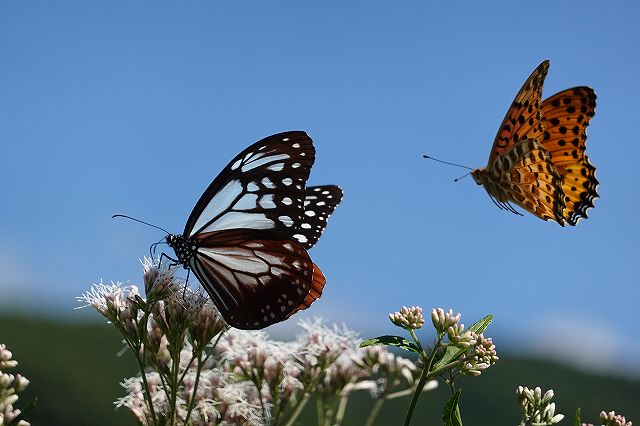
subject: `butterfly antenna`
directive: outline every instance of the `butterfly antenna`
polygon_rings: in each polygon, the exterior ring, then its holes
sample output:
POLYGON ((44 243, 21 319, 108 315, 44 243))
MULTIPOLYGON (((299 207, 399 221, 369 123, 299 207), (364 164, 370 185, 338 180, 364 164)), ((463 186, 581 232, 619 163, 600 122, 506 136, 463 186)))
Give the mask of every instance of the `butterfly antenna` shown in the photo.
POLYGON ((454 182, 457 182, 469 175, 470 175, 471 172, 469 172, 464 175, 458 178, 454 179, 454 182))
POLYGON ((169 232, 162 228, 132 217, 125 215, 120 214, 116 214, 111 217, 114 218, 120 217, 129 219, 146 225, 161 230, 166 233, 171 234, 169 232))
POLYGON ((474 170, 470 167, 458 164, 440 160, 427 155, 423 155, 423 158, 430 159, 434 160, 434 161, 446 164, 463 168, 470 170, 474 170))

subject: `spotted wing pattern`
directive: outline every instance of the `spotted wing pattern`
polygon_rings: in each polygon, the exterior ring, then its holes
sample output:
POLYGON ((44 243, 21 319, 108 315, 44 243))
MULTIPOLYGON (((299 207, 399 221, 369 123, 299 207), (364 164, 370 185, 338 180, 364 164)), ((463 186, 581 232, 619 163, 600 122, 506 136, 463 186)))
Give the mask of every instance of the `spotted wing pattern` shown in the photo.
POLYGON ((576 225, 581 218, 588 218, 587 209, 594 207, 594 201, 598 196, 597 190, 598 182, 595 176, 595 168, 590 162, 585 152, 587 136, 586 131, 590 118, 595 114, 596 96, 592 88, 586 87, 575 87, 558 93, 545 100, 542 105, 545 127, 544 136, 541 140, 542 145, 549 155, 562 179, 562 186, 566 208, 563 213, 563 217, 570 225, 576 225))
POLYGON ((343 195, 343 191, 338 186, 332 185, 307 187, 304 202, 304 213, 296 232, 293 236, 296 239, 308 250, 315 245, 322 234, 327 224, 328 219, 342 199, 343 195))
POLYGON ((538 66, 525 82, 509 108, 496 136, 494 143, 490 152, 489 165, 494 157, 508 149, 508 147, 522 139, 527 138, 540 138, 544 131, 544 125, 540 108, 542 100, 542 93, 543 85, 549 66, 549 61, 545 60, 538 66))
POLYGON ((544 60, 526 81, 513 102, 500 128, 490 153, 487 169, 476 169, 472 174, 478 184, 482 184, 498 206, 517 213, 508 203, 512 201, 542 219, 555 221, 562 226, 566 224, 576 225, 581 218, 586 218, 588 209, 593 207, 597 192, 598 181, 595 176, 595 167, 591 165, 585 152, 586 142, 586 128, 594 113, 596 96, 592 89, 583 86, 565 90, 541 102, 543 83, 550 63, 544 60))
POLYGON ((294 225, 300 222, 305 194, 305 184, 315 157, 315 150, 311 140, 305 132, 295 131, 272 135, 250 146, 240 153, 227 165, 206 190, 194 208, 185 227, 184 235, 190 237, 200 233, 205 233, 231 229, 246 229, 269 230, 289 236, 293 234, 294 225))
POLYGON ((312 218, 318 215, 324 223, 343 195, 337 186, 324 186, 319 196, 305 185, 316 154, 311 140, 303 131, 282 133, 268 137, 250 146, 234 158, 211 183, 194 208, 187 222, 183 236, 170 235, 167 240, 177 253, 178 261, 193 272, 212 299, 229 325, 243 329, 260 329, 283 320, 300 310, 309 307, 322 293, 326 281, 321 271, 311 260, 306 249, 314 245, 324 228, 318 228, 312 218), (306 200, 311 192, 315 205, 310 205, 306 200))
POLYGON ((493 162, 493 166, 502 177, 500 185, 506 194, 505 198, 515 203, 543 220, 554 220, 563 225, 562 214, 565 207, 560 177, 549 155, 536 139, 524 139, 512 146, 506 151, 496 157, 493 162))

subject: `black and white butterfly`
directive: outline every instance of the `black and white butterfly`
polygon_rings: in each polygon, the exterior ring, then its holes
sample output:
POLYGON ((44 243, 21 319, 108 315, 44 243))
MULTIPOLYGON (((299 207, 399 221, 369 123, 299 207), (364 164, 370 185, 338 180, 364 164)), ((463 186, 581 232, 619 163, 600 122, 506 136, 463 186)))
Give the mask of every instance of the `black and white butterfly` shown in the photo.
POLYGON ((309 136, 303 131, 291 131, 270 136, 251 145, 235 157, 212 182, 198 201, 188 219, 183 235, 168 235, 166 241, 176 252, 177 262, 193 272, 212 299, 228 324, 239 329, 260 329, 284 320, 299 310, 308 308, 322 293, 326 280, 320 269, 312 262, 307 252, 317 242, 325 227, 328 218, 342 198, 342 190, 336 185, 305 187, 315 156, 315 149, 309 136))

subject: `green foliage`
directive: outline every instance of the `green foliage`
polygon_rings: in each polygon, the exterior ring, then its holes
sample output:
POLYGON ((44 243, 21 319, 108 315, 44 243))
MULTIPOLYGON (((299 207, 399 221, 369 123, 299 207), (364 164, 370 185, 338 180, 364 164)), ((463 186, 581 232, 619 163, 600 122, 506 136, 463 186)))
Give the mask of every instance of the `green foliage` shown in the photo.
POLYGON ((575 414, 574 418, 573 423, 574 426, 581 426, 582 423, 581 418, 581 409, 582 408, 578 407, 575 414))
POLYGON ((385 335, 363 341, 360 345, 361 348, 378 344, 390 346, 398 347, 404 350, 419 353, 419 349, 416 344, 404 338, 397 336, 385 335))
MULTIPOLYGON (((446 350, 444 355, 434 364, 434 369, 437 369, 455 360, 461 356, 466 350, 457 348, 453 346, 449 346, 446 350)), ((483 318, 470 326, 468 331, 472 331, 479 334, 483 333, 487 328, 493 319, 493 315, 488 315, 483 318)))
POLYGON ((442 415, 442 419, 444 423, 444 426, 462 426, 462 422, 458 403, 461 395, 461 388, 455 392, 447 402, 444 407, 442 415))

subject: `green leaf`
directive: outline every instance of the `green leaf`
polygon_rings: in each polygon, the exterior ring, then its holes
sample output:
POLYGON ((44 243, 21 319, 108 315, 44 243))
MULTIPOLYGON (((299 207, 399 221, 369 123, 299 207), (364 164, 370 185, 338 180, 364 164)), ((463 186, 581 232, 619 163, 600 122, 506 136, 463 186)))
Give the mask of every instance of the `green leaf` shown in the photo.
POLYGON ((478 334, 480 334, 484 332, 492 321, 493 319, 493 315, 489 314, 469 327, 469 330, 474 332, 478 334))
MULTIPOLYGON (((466 350, 457 348, 453 346, 448 346, 442 358, 435 363, 432 370, 436 369, 453 361, 460 357, 466 350)), ((493 315, 488 315, 483 318, 469 327, 468 330, 480 334, 484 332, 493 319, 493 315)))
POLYGON ((414 352, 419 353, 419 348, 412 342, 404 338, 397 336, 385 335, 363 341, 359 346, 362 348, 369 346, 381 344, 383 345, 392 346, 398 347, 405 350, 414 352))
POLYGON ((581 409, 582 408, 578 407, 575 414, 573 423, 574 425, 575 426, 579 426, 582 424, 581 419, 581 409))
POLYGON ((461 389, 458 389, 452 396, 446 404, 443 410, 442 417, 445 426, 462 426, 462 422, 461 418, 458 404, 461 393, 461 389))

